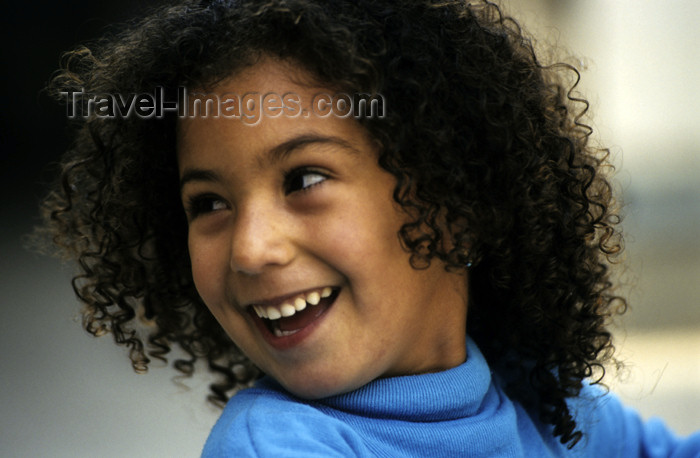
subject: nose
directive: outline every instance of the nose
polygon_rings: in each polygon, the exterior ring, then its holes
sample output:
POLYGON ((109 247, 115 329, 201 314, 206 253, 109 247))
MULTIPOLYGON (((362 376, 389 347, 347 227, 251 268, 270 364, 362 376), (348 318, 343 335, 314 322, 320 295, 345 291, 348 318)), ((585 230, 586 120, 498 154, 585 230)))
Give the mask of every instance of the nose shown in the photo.
POLYGON ((251 275, 260 274, 270 267, 287 265, 294 258, 294 245, 291 238, 290 226, 287 222, 283 211, 275 209, 273 205, 268 205, 259 202, 237 208, 231 235, 231 247, 230 262, 232 271, 251 275))
POLYGON ((275 205, 258 201, 242 206, 237 209, 231 237, 231 269, 236 272, 252 275, 260 274, 269 268, 277 266, 284 266, 290 263, 294 256, 294 244, 292 240, 291 227, 282 209, 277 209, 275 205))

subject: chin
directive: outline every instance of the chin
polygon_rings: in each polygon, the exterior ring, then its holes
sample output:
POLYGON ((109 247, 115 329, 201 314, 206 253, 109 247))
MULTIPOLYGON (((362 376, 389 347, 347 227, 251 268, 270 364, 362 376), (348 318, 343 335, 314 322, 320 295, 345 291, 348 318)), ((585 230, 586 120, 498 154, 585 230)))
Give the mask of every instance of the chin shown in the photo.
POLYGON ((294 380, 286 380, 276 379, 285 389, 295 396, 307 400, 315 400, 350 392, 370 382, 372 380, 361 381, 337 379, 333 377, 325 376, 318 376, 299 377, 295 374, 294 380))

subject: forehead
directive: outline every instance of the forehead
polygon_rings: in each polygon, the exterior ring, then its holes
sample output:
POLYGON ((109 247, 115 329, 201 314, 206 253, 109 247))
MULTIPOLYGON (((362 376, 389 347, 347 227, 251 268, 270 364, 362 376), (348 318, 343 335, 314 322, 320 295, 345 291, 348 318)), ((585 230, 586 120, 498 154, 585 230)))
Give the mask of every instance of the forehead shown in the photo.
POLYGON ((313 78, 301 68, 288 62, 264 58, 256 64, 241 71, 205 90, 194 90, 190 92, 187 116, 178 118, 177 135, 177 153, 180 172, 189 167, 198 167, 222 164, 224 160, 237 162, 236 166, 240 166, 242 161, 257 161, 258 168, 269 165, 271 160, 281 157, 294 146, 316 143, 333 144, 351 151, 374 150, 375 146, 367 131, 353 117, 319 114, 315 104, 319 97, 331 94, 331 90, 313 82, 313 78), (216 102, 220 104, 213 116, 211 109, 216 102), (227 116, 222 108, 229 109, 227 116), (196 96, 200 100, 196 106, 196 96))

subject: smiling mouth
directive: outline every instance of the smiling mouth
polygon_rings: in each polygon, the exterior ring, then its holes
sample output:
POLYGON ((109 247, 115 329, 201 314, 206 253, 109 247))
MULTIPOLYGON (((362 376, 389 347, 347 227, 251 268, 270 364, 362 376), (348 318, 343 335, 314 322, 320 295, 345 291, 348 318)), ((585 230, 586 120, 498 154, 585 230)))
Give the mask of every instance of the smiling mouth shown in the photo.
POLYGON ((250 306, 251 314, 261 320, 265 327, 273 336, 278 338, 290 336, 300 331, 318 319, 333 304, 339 293, 339 288, 324 287, 301 294, 296 297, 288 299, 277 305, 270 305, 254 304, 250 306))

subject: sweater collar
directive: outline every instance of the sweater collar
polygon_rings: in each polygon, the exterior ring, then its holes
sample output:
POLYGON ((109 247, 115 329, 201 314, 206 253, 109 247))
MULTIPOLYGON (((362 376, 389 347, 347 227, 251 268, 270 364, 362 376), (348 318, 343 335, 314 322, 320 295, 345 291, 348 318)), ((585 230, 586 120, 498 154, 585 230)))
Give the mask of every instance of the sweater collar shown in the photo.
POLYGON ((375 380, 358 389, 351 392, 319 400, 318 403, 349 413, 370 417, 401 420, 442 421, 460 418, 477 414, 481 408, 491 384, 491 375, 487 362, 474 342, 468 336, 466 341, 467 361, 456 367, 441 372, 385 378, 375 380))

